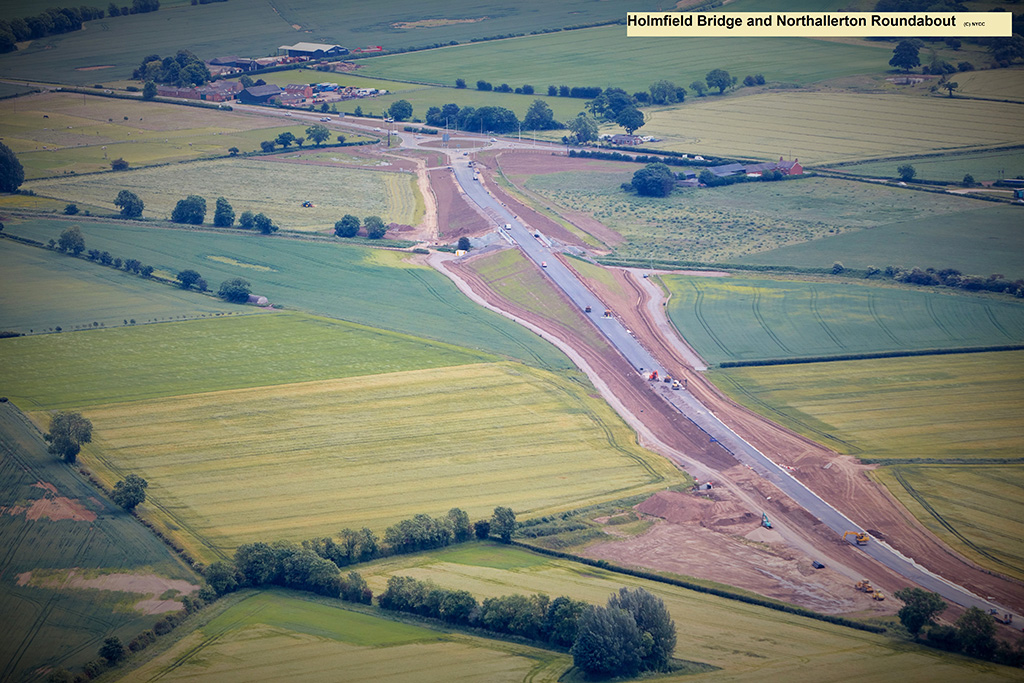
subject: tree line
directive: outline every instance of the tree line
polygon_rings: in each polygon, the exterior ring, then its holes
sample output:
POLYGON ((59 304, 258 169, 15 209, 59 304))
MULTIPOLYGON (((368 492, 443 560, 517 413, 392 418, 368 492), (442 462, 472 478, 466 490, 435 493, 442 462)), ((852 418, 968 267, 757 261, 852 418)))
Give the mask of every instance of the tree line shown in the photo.
POLYGON ((0 20, 0 53, 8 53, 18 49, 15 43, 81 30, 85 21, 104 18, 104 9, 82 5, 78 7, 60 7, 47 9, 37 15, 0 20))
MULTIPOLYGON (((987 277, 965 274, 954 268, 935 269, 930 267, 923 269, 918 267, 906 268, 901 266, 889 265, 882 269, 869 265, 865 270, 864 278, 888 278, 899 282, 924 286, 940 286, 963 289, 967 291, 987 291, 995 293, 1006 293, 1018 298, 1024 298, 1024 279, 1009 281, 1001 274, 992 274, 987 277)), ((840 269, 838 273, 833 265, 833 274, 838 274, 846 270, 839 263, 840 269)))
POLYGON ((642 588, 622 589, 611 595, 605 607, 594 606, 566 596, 551 599, 545 594, 523 595, 519 594, 488 598, 479 603, 469 591, 439 587, 435 583, 406 576, 391 576, 377 603, 382 608, 440 620, 448 624, 480 628, 498 634, 515 636, 570 649, 575 666, 592 676, 633 676, 645 671, 668 671, 676 642, 675 626, 662 600, 642 588))

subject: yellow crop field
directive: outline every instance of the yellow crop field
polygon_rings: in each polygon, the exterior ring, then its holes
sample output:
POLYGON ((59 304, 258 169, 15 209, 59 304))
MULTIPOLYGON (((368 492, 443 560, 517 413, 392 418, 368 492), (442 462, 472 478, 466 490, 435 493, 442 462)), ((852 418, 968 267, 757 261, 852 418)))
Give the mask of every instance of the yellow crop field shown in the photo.
POLYGON ((1024 137, 1024 122, 1016 104, 949 98, 916 98, 899 95, 877 95, 786 92, 720 99, 710 96, 674 107, 651 112, 641 133, 663 139, 657 146, 686 152, 772 159, 797 157, 804 165, 950 150, 964 150, 1019 143, 1024 137))
POLYGON ((299 540, 365 526, 382 533, 385 527, 420 512, 437 516, 458 505, 475 519, 489 515, 496 505, 506 505, 525 517, 548 513, 679 483, 685 478, 665 460, 636 446, 634 435, 603 401, 589 397, 585 389, 554 374, 502 362, 217 392, 95 407, 82 411, 94 423, 94 440, 85 459, 112 479, 134 471, 149 481, 147 507, 197 555, 207 560, 230 554, 241 542, 299 540))
POLYGON ((210 161, 141 169, 135 171, 78 176, 27 182, 24 186, 40 195, 104 206, 116 211, 113 202, 120 190, 127 189, 136 193, 145 203, 144 218, 168 219, 178 201, 192 194, 205 197, 207 205, 207 224, 211 223, 214 205, 218 195, 227 198, 238 215, 247 210, 268 215, 282 229, 306 231, 333 231, 334 223, 347 212, 360 217, 379 215, 388 223, 416 224, 422 216, 422 203, 413 174, 308 165, 263 159, 219 159, 210 161), (305 201, 313 202, 313 207, 302 207, 305 201))

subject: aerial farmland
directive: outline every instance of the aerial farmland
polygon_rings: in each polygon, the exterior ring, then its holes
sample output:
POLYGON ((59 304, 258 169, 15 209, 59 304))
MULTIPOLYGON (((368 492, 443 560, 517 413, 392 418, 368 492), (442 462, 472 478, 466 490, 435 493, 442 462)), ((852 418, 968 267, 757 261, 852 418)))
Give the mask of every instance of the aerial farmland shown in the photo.
MULTIPOLYGON (((0 605, 11 634, 0 645, 0 681, 276 681, 288 678, 391 681, 1020 680, 1024 657, 1024 548, 1021 544, 1024 339, 1024 17, 1012 2, 968 3, 955 11, 1009 13, 1007 36, 954 35, 689 37, 627 37, 627 11, 662 16, 658 3, 368 3, 136 0, 129 6, 67 8, 37 0, 0 5, 0 605)), ((671 11, 723 19, 751 12, 888 12, 888 3, 734 1, 724 6, 682 1, 671 11)), ((899 16, 939 11, 910 1, 899 16)))

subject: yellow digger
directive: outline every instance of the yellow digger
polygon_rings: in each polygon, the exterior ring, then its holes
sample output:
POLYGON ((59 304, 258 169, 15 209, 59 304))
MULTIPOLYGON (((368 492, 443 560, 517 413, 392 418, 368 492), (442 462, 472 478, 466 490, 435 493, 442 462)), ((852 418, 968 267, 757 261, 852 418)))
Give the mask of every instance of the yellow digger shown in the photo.
POLYGON ((843 540, 847 540, 847 536, 853 535, 856 545, 861 546, 867 545, 869 541, 869 535, 863 532, 853 531, 848 531, 843 533, 843 540))

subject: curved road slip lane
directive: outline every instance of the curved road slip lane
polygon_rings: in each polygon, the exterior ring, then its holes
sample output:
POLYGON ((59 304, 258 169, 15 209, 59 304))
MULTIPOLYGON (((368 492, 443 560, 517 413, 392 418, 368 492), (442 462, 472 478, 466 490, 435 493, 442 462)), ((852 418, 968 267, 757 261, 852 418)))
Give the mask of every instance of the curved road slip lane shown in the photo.
MULTIPOLYGON (((545 272, 552 281, 583 311, 589 305, 592 312, 584 313, 633 367, 644 373, 656 370, 663 376, 665 370, 618 319, 604 316, 605 306, 557 256, 557 251, 544 235, 529 228, 501 202, 487 191, 465 157, 449 156, 452 171, 468 197, 489 215, 504 221, 498 228, 545 272)), ((734 432, 686 390, 666 390, 663 383, 658 383, 655 390, 672 406, 716 441, 742 464, 746 465, 771 482, 810 513, 838 534, 860 528, 792 475, 734 432)), ((873 538, 860 550, 885 566, 911 581, 959 605, 1007 613, 1011 611, 991 602, 928 570, 882 541, 873 538)), ((1015 621, 1020 621, 1020 615, 1014 614, 1015 621)))

